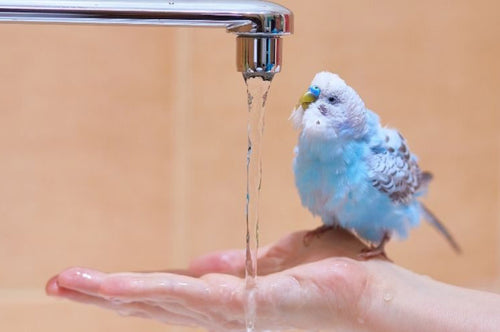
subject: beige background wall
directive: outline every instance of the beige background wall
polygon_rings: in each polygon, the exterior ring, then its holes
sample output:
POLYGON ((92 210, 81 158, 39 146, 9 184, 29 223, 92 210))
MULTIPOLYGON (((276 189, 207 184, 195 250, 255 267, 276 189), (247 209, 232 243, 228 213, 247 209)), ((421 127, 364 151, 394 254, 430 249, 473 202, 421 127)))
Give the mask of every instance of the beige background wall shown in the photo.
MULTIPOLYGON (((47 278, 70 265, 83 265, 108 271, 160 269, 186 265, 190 259, 206 251, 244 246, 244 215, 246 132, 246 99, 243 81, 235 69, 235 37, 223 31, 143 27, 115 27, 0 25, 0 331, 178 331, 156 323, 132 318, 125 319, 94 308, 47 298, 42 291, 47 278)), ((369 107, 378 112, 385 123, 402 130, 423 167, 436 174, 426 203, 442 218, 463 246, 464 254, 456 257, 442 238, 426 224, 414 231, 408 241, 390 243, 388 250, 396 262, 422 274, 459 285, 500 291, 500 22, 498 1, 289 1, 282 2, 296 13, 296 35, 286 38, 283 72, 274 79, 268 101, 265 136, 261 226, 261 243, 268 243, 293 230, 316 227, 320 223, 301 207, 294 185, 291 163, 296 134, 286 118, 316 71, 324 69, 335 71, 357 89, 369 107)))

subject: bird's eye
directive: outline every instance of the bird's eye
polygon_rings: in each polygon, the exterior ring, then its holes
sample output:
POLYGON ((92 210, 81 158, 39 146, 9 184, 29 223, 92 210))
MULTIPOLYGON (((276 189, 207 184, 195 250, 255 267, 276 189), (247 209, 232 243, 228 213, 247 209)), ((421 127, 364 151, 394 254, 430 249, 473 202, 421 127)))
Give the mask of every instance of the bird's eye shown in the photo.
POLYGON ((336 96, 330 96, 329 98, 328 96, 328 101, 329 103, 334 105, 339 103, 340 101, 340 99, 336 96))

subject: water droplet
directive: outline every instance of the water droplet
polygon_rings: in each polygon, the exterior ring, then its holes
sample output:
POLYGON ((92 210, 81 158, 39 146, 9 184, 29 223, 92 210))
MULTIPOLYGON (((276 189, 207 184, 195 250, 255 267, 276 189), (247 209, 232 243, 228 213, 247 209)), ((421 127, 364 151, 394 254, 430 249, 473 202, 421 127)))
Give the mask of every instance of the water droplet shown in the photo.
POLYGON ((383 298, 385 302, 390 302, 393 298, 392 294, 390 293, 385 293, 383 298))

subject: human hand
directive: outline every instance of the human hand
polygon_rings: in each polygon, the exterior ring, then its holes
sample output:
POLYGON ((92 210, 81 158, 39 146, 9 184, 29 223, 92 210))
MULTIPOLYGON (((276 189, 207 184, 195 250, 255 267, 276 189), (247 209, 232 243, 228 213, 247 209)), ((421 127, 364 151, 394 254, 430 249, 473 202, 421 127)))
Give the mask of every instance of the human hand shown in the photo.
MULTIPOLYGON (((259 251, 256 299, 257 305, 256 330, 313 329, 372 331, 489 331, 488 327, 498 326, 494 320, 478 326, 474 320, 464 325, 461 312, 465 311, 472 315, 479 308, 488 308, 491 314, 498 313, 500 301, 497 295, 465 290, 436 282, 403 269, 383 259, 357 260, 358 255, 364 246, 359 240, 345 230, 335 229, 312 241, 308 247, 303 245, 304 231, 291 234, 271 245, 263 248, 259 251), (456 314, 460 319, 453 319, 456 314)), ((171 324, 203 327, 215 331, 245 331, 245 313, 244 250, 232 250, 206 255, 194 260, 187 270, 150 273, 114 273, 110 274, 83 268, 71 268, 50 279, 46 286, 47 294, 102 307, 122 314, 148 318, 171 324)))

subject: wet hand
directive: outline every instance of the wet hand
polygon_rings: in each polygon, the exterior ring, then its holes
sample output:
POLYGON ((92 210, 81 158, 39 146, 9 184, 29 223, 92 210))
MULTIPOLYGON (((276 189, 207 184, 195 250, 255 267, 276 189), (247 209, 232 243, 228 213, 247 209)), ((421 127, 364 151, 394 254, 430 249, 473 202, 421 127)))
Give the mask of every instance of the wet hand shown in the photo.
MULTIPOLYGON (((294 233, 260 250, 258 262, 259 274, 256 293, 257 311, 256 330, 319 329, 342 331, 375 331, 392 332, 449 331, 460 332, 497 331, 500 324, 500 295, 461 288, 439 282, 404 269, 383 259, 357 260, 364 245, 352 235, 338 228, 324 233, 304 247, 303 240, 306 232, 294 233)), ((48 281, 46 289, 48 294, 112 310, 120 314, 154 319, 169 324, 197 326, 214 331, 245 331, 245 313, 244 251, 233 250, 209 254, 194 260, 187 270, 149 273, 107 273, 81 268, 68 269, 48 281)))
MULTIPOLYGON (((48 281, 46 289, 48 294, 109 309, 121 314, 149 318, 170 324, 199 326, 212 330, 226 330, 243 331, 245 326, 244 304, 245 300, 244 261, 244 250, 233 250, 209 254, 194 260, 188 269, 180 271, 145 273, 106 273, 84 268, 72 268, 62 272, 48 281)), ((391 264, 378 259, 367 262, 356 261, 356 257, 364 245, 349 233, 339 230, 325 233, 306 247, 302 244, 305 232, 293 233, 275 243, 260 250, 258 263, 259 275, 257 283, 257 326, 266 329, 351 327, 363 323, 363 316, 368 304, 366 296, 368 280, 373 269, 369 266, 386 265, 391 264)))

